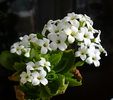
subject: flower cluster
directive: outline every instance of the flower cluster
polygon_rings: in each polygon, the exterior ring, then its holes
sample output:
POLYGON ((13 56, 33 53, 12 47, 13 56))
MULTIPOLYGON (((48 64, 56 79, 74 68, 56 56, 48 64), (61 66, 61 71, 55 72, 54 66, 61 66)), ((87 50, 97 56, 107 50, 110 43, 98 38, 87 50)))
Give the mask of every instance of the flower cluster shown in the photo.
POLYGON ((28 35, 30 36, 26 35, 22 37, 20 37, 20 40, 22 41, 14 43, 11 47, 11 51, 10 49, 11 53, 15 53, 19 55, 24 54, 24 56, 29 57, 30 55, 30 50, 31 50, 30 46, 30 42, 35 42, 36 43, 38 39, 37 38, 36 34, 32 34, 28 35))
POLYGON ((45 85, 49 82, 48 81, 45 77, 46 77, 47 73, 44 69, 45 67, 48 71, 49 73, 50 71, 51 70, 49 66, 50 66, 50 62, 46 61, 45 58, 41 58, 41 60, 34 63, 35 62, 30 62, 26 63, 26 71, 28 72, 23 72, 20 74, 21 80, 20 78, 20 82, 24 84, 28 82, 26 81, 30 82, 35 86, 40 84, 40 83, 44 85, 45 85))
POLYGON ((84 61, 90 64, 94 63, 95 66, 99 66, 100 64, 99 60, 102 58, 100 57, 101 51, 107 55, 107 53, 101 45, 100 42, 101 42, 100 37, 100 35, 101 31, 93 28, 93 21, 86 15, 71 13, 68 14, 68 15, 61 20, 58 20, 54 21, 50 20, 44 28, 42 32, 43 35, 45 36, 47 33, 47 38, 51 41, 50 46, 52 50, 56 50, 57 48, 61 50, 62 51, 66 50, 70 44, 74 43, 73 44, 78 46, 78 50, 75 51, 75 57, 80 57, 82 61, 84 61))
POLYGON ((11 52, 14 53, 18 53, 16 54, 21 55, 22 51, 24 53, 26 57, 29 57, 30 55, 30 42, 34 42, 41 47, 41 52, 42 54, 46 54, 48 51, 49 50, 55 50, 59 49, 62 51, 66 50, 68 48, 69 44, 75 43, 77 44, 74 44, 79 46, 78 51, 75 52, 75 56, 78 57, 82 58, 81 59, 89 64, 95 63, 94 64, 95 66, 99 66, 100 65, 99 61, 101 57, 100 56, 101 52, 104 52, 107 56, 106 50, 105 52, 104 48, 101 46, 100 41, 101 43, 100 36, 101 31, 93 28, 93 21, 86 15, 71 13, 68 14, 68 15, 61 20, 55 20, 57 21, 50 20, 45 26, 42 32, 42 33, 44 37, 47 33, 47 37, 42 39, 38 39, 36 36, 36 34, 30 34, 29 36, 25 35, 26 36, 19 38, 23 41, 15 43, 14 43, 11 48, 11 52))
POLYGON ((6 67, 10 67, 9 69, 11 69, 16 70, 16 74, 19 78, 21 89, 30 99, 35 99, 37 98, 43 100, 49 99, 54 96, 65 92, 66 88, 69 86, 77 86, 81 85, 82 80, 81 76, 80 76, 76 74, 77 68, 79 66, 83 66, 84 63, 93 64, 96 66, 100 66, 101 53, 105 53, 106 56, 108 54, 107 53, 100 43, 101 41, 100 37, 101 31, 93 28, 93 22, 90 17, 86 15, 71 13, 70 12, 67 16, 60 20, 49 20, 45 25, 41 33, 42 34, 34 34, 34 33, 20 37, 18 42, 14 43, 11 47, 10 53, 7 53, 7 57, 3 52, 0 57, 4 57, 5 61, 0 60, 2 65, 6 67), (10 62, 9 62, 9 58, 14 60, 15 61, 10 61, 12 62, 11 67, 8 65, 10 62), (36 91, 35 95, 31 93, 27 93, 31 91, 36 91))

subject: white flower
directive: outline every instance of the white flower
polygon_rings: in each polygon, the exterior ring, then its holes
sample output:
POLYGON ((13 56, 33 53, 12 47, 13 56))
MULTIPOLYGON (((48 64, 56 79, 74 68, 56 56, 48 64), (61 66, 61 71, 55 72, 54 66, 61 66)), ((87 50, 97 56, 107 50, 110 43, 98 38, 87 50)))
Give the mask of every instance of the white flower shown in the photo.
POLYGON ((98 66, 100 66, 100 64, 99 60, 101 59, 99 55, 95 55, 88 57, 86 60, 86 62, 89 64, 95 63, 93 64, 97 67, 98 66))
POLYGON ((45 25, 43 29, 42 33, 45 37, 46 34, 45 34, 47 30, 49 33, 54 33, 59 34, 60 30, 61 32, 62 26, 64 24, 59 24, 61 20, 55 20, 57 21, 49 20, 47 24, 45 25))
POLYGON ((46 34, 47 29, 47 25, 44 25, 44 27, 41 33, 42 33, 43 36, 47 35, 46 34))
POLYGON ((58 27, 54 24, 47 24, 47 28, 50 33, 58 33, 59 31, 58 27))
POLYGON ((24 48, 26 47, 21 43, 23 42, 18 42, 14 43, 11 47, 10 53, 11 51, 11 53, 15 53, 19 55, 24 54, 25 57, 30 57, 30 50, 32 49, 28 48, 24 48))
POLYGON ((68 28, 73 25, 71 25, 71 24, 63 19, 58 23, 58 25, 57 26, 59 30, 59 34, 60 33, 67 28, 68 28))
POLYGON ((51 33, 47 35, 49 36, 48 37, 52 42, 51 41, 50 46, 52 50, 56 50, 57 48, 61 50, 62 51, 64 51, 67 47, 66 43, 65 43, 67 36, 66 34, 62 33, 58 34, 60 35, 51 33))
POLYGON ((13 45, 11 48, 11 52, 14 52, 15 49, 18 51, 14 53, 17 53, 19 55, 24 54, 25 57, 30 57, 30 49, 31 51, 30 44, 30 39, 36 36, 34 35, 36 34, 30 34, 30 36, 26 35, 22 37, 20 37, 20 39, 21 41, 16 43, 15 45, 14 43, 14 47, 13 45), (13 49, 12 48, 13 47, 13 49))
POLYGON ((39 68, 41 67, 40 66, 38 62, 38 61, 34 63, 34 62, 31 61, 25 64, 28 66, 26 66, 27 72, 34 71, 35 70, 39 71, 37 70, 43 70, 39 68))
POLYGON ((47 74, 47 73, 42 66, 38 67, 37 70, 38 72, 43 74, 45 77, 47 74))
POLYGON ((90 45, 91 43, 91 39, 95 38, 94 37, 92 32, 88 31, 89 30, 85 27, 82 27, 80 30, 80 34, 79 32, 76 36, 76 39, 79 41, 84 41, 85 46, 86 45, 90 45))
POLYGON ((27 35, 22 36, 24 37, 20 37, 21 43, 24 47, 29 47, 30 43, 29 40, 29 36, 27 35))
POLYGON ((19 55, 23 54, 22 53, 22 49, 25 47, 19 43, 21 42, 17 42, 15 43, 11 46, 11 50, 10 51, 11 53, 15 53, 19 55))
POLYGON ((69 35, 68 36, 68 41, 69 43, 73 43, 75 40, 76 34, 78 34, 78 29, 76 27, 72 26, 70 27, 72 28, 68 28, 64 30, 65 34, 69 35))
POLYGON ((25 58, 26 57, 30 57, 30 52, 31 48, 23 48, 22 52, 23 50, 24 53, 25 58))
POLYGON ((99 50, 95 48, 96 49, 92 48, 94 49, 89 49, 90 52, 88 52, 89 57, 86 59, 86 61, 89 65, 90 64, 94 63, 95 66, 100 66, 100 64, 99 60, 101 59, 100 55, 100 51, 99 50))
POLYGON ((27 83, 28 82, 26 81, 31 82, 33 78, 31 75, 31 73, 22 72, 20 75, 20 79, 21 77, 20 82, 23 84, 27 83))
POLYGON ((76 14, 74 13, 67 13, 69 14, 65 17, 64 17, 63 21, 64 20, 71 23, 71 25, 75 26, 77 29, 79 26, 79 22, 76 18, 76 14))
POLYGON ((38 40, 38 45, 41 46, 41 53, 43 54, 45 54, 49 51, 47 50, 51 50, 49 42, 50 42, 50 40, 45 38, 41 39, 38 40))
POLYGON ((33 34, 33 33, 29 35, 29 41, 35 43, 39 42, 38 41, 37 34, 33 34))
POLYGON ((84 15, 84 19, 83 20, 88 24, 89 22, 92 27, 93 23, 93 22, 90 17, 85 14, 84 15))
POLYGON ((79 47, 79 48, 77 52, 75 52, 75 56, 78 57, 79 57, 84 61, 86 59, 87 55, 87 48, 88 50, 87 46, 83 46, 79 47))
POLYGON ((32 84, 35 86, 40 84, 40 82, 38 78, 39 74, 38 72, 34 72, 32 73, 33 79, 32 80, 32 84))
POLYGON ((107 53, 105 49, 100 45, 96 45, 96 47, 98 47, 100 52, 106 53, 105 54, 106 57, 107 55, 107 53))
POLYGON ((76 18, 80 20, 82 22, 86 23, 88 27, 88 28, 93 25, 93 22, 90 17, 85 14, 84 15, 80 14, 75 14, 76 18))
POLYGON ((95 39, 94 38, 94 42, 99 43, 101 42, 100 36, 101 32, 100 30, 99 33, 95 39))
POLYGON ((49 73, 51 71, 50 66, 51 66, 50 62, 46 61, 46 59, 44 58, 40 58, 42 59, 38 62, 39 66, 46 67, 49 73))
POLYGON ((75 15, 76 17, 75 13, 68 13, 66 17, 63 18, 67 21, 74 20, 76 19, 75 15))
POLYGON ((33 72, 32 74, 33 78, 32 83, 34 85, 39 85, 41 82, 41 84, 45 85, 49 82, 48 81, 45 77, 45 74, 37 72, 33 72))
POLYGON ((46 74, 44 71, 46 70, 42 69, 45 67, 45 69, 46 67, 49 73, 51 69, 50 68, 51 65, 50 62, 46 61, 45 58, 41 58, 41 60, 36 62, 35 63, 31 61, 31 62, 26 63, 27 67, 26 65, 27 72, 30 72, 35 70, 36 71, 41 72, 41 71, 46 74))
POLYGON ((36 34, 31 33, 29 36, 27 35, 22 36, 24 37, 20 37, 20 39, 22 43, 22 46, 23 44, 25 48, 26 48, 30 46, 30 42, 36 43, 37 44, 38 39, 36 34))
MULTIPOLYGON (((38 60, 37 62, 33 63, 35 62, 30 62, 26 63, 27 67, 26 65, 27 72, 24 72, 20 75, 21 79, 21 83, 25 84, 27 81, 30 82, 35 86, 35 85, 39 85, 40 83, 44 85, 46 85, 48 82, 46 78, 45 78, 47 74, 48 73, 44 70, 43 66, 40 66, 38 60)), ((47 63, 48 67, 47 65, 48 68, 50 64, 48 64, 48 62, 47 63)))
POLYGON ((84 16, 87 22, 88 21, 92 26, 93 24, 93 22, 90 17, 85 14, 84 15, 84 16))
POLYGON ((34 70, 34 66, 35 66, 34 62, 30 62, 26 63, 27 67, 26 65, 27 72, 31 72, 29 71, 34 70))
MULTIPOLYGON (((88 56, 94 55, 94 52, 96 52, 96 49, 94 43, 90 43, 92 44, 88 45, 88 49, 87 52, 88 56)), ((99 53, 100 55, 100 52, 99 53)))

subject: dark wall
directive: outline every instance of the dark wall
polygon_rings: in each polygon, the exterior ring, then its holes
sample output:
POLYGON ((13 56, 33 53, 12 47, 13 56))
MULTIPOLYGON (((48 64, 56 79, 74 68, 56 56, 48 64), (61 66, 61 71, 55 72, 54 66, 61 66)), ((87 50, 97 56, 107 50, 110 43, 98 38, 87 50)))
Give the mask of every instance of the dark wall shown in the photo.
MULTIPOLYGON (((105 58, 102 54, 101 65, 98 69, 93 66, 89 66, 87 65, 79 69, 83 77, 83 85, 79 87, 69 88, 66 92, 65 94, 54 97, 52 100, 60 100, 64 99, 69 100, 73 98, 74 98, 74 100, 110 100, 113 96, 113 91, 112 93, 113 87, 113 57, 113 5, 113 1, 111 0, 4 0, 1 2, 2 0, 0 0, 0 47, 0 51, 9 49, 11 44, 18 39, 19 36, 33 32, 41 32, 42 29, 44 25, 48 20, 52 19, 54 20, 63 18, 68 12, 72 12, 86 14, 92 18, 94 22, 94 26, 96 29, 100 29, 102 32, 101 36, 102 44, 108 52, 108 56, 106 57, 105 58), (23 15, 19 13, 23 11, 26 11, 28 15, 23 15)), ((8 71, 7 71, 2 68, 0 70, 0 100, 7 100, 7 98, 12 98, 11 100, 15 99, 12 83, 8 81, 7 76, 9 75, 8 71)))

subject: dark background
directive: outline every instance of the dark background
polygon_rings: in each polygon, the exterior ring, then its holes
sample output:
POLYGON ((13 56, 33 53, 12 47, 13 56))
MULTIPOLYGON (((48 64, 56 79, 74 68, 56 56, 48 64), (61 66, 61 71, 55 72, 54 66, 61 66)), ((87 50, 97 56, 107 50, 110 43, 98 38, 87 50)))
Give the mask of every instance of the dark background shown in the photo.
MULTIPOLYGON (((17 41, 19 36, 23 36, 24 34, 28 34, 32 32, 35 32, 40 33, 44 25, 48 20, 52 19, 54 20, 63 18, 67 13, 72 12, 84 14, 86 14, 91 17, 91 18, 94 22, 94 28, 99 29, 103 32, 101 34, 101 38, 102 42, 101 43, 108 53, 108 55, 106 58, 103 54, 102 57, 101 62, 101 66, 97 68, 92 65, 89 66, 87 65, 79 69, 83 77, 83 85, 78 87, 70 88, 67 89, 66 93, 52 98, 52 100, 64 100, 62 99, 71 100, 111 100, 109 99, 113 97, 113 0, 0 0, 0 52, 4 50, 9 50, 11 45, 16 41, 17 41), (27 15, 23 14, 20 14, 23 12, 27 12, 27 15)), ((8 80, 7 77, 10 73, 6 70, 1 67, 0 70, 0 100, 16 100, 14 91, 13 87, 13 83, 8 80)))

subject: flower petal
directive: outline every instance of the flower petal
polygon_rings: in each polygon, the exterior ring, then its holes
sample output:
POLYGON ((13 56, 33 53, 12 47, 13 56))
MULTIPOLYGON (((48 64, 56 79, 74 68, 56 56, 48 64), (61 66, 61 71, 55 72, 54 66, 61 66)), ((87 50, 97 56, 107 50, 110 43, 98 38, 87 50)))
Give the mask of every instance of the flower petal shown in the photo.
POLYGON ((48 38, 52 41, 56 41, 57 39, 57 35, 54 33, 50 33, 49 35, 48 33, 48 38))
POLYGON ((41 46, 43 46, 44 42, 42 39, 39 39, 38 41, 38 45, 41 46))
POLYGON ((94 64, 96 67, 100 66, 100 63, 97 59, 95 62, 94 60, 94 64))
POLYGON ((70 44, 74 42, 75 40, 75 38, 70 35, 68 37, 68 41, 70 44))
POLYGON ((50 46, 52 50, 56 50, 57 49, 57 45, 56 42, 52 42, 50 45, 50 46))
POLYGON ((48 84, 48 80, 45 78, 44 78, 41 80, 39 81, 44 85, 48 84))
POLYGON ((46 66, 46 67, 49 73, 51 70, 49 66, 48 66, 46 66))
POLYGON ((84 61, 86 59, 86 55, 81 55, 80 58, 84 61))
POLYGON ((36 78, 35 77, 32 81, 32 84, 35 86, 40 84, 40 81, 36 78))
POLYGON ((44 54, 46 54, 48 50, 46 47, 42 47, 41 49, 41 53, 44 54))
POLYGON ((88 57, 86 60, 86 61, 88 64, 92 64, 93 63, 92 58, 93 57, 88 57))
POLYGON ((64 51, 67 47, 67 45, 63 42, 59 44, 58 43, 58 48, 62 51, 64 51))

